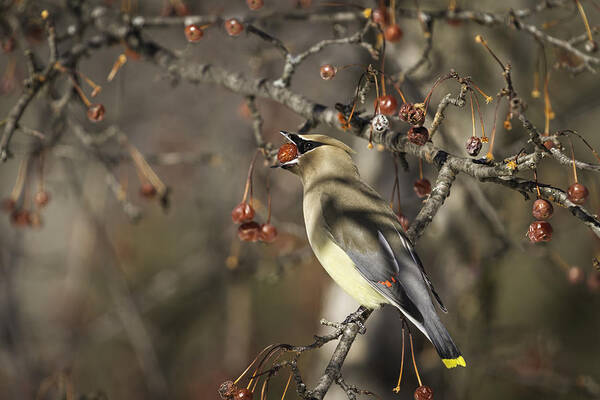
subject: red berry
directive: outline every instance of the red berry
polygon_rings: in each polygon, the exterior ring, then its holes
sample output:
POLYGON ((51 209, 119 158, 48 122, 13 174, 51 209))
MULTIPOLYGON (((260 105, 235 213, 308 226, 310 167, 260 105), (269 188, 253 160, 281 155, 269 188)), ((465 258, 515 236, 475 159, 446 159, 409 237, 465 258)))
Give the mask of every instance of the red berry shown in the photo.
POLYGON ((197 25, 195 24, 191 24, 186 26, 184 32, 186 37, 188 41, 193 43, 198 41, 202 38, 204 34, 204 30, 197 25))
POLYGON ((413 188, 418 197, 421 198, 425 197, 431 193, 431 184, 428 179, 423 178, 416 181, 415 182, 413 188))
POLYGON ((572 284, 577 284, 581 282, 583 280, 584 276, 582 269, 576 266, 572 266, 568 269, 567 273, 567 277, 568 281, 572 284))
POLYGON ((413 103, 403 103, 400 107, 398 115, 400 119, 413 125, 420 125, 424 122, 425 116, 424 109, 420 107, 416 107, 413 103))
POLYGON ((47 205, 50 199, 49 193, 45 191, 41 190, 43 191, 38 191, 35 195, 34 200, 36 204, 40 207, 47 205))
POLYGON ((382 27, 388 24, 388 19, 389 21, 387 10, 384 8, 377 8, 372 11, 372 21, 378 24, 382 27))
POLYGON ((546 220, 550 218, 553 214, 553 208, 552 204, 548 201, 544 199, 537 199, 533 204, 532 210, 532 214, 535 219, 540 220, 546 220))
POLYGON ((408 219, 404 214, 400 213, 398 214, 396 214, 398 221, 405 232, 407 231, 410 225, 410 221, 408 219))
POLYGON ((9 38, 2 42, 2 50, 6 53, 11 53, 14 49, 16 45, 16 42, 14 38, 13 37, 9 37, 9 38))
POLYGON ((8 213, 13 211, 15 209, 16 205, 16 201, 12 198, 8 197, 10 198, 3 199, 0 207, 2 210, 8 213))
POLYGON ((254 221, 249 221, 251 222, 246 222, 240 225, 238 229, 238 236, 240 240, 245 241, 249 241, 254 242, 259 240, 260 234, 260 225, 254 221))
POLYGON ((230 398, 234 395, 237 390, 237 388, 234 382, 230 381, 224 381, 220 386, 218 390, 218 392, 221 398, 226 399, 226 398, 230 398))
POLYGON ((429 139, 429 133, 426 127, 420 126, 412 126, 407 133, 407 137, 410 142, 415 144, 421 146, 425 145, 429 139))
POLYGON ((242 202, 233 209, 231 213, 232 221, 235 223, 240 223, 252 220, 254 218, 255 212, 251 205, 245 202, 242 202))
POLYGON ((396 25, 390 25, 385 29, 384 34, 385 39, 390 42, 397 42, 401 39, 403 35, 403 31, 402 30, 399 26, 395 24, 396 25))
POLYGON ((31 221, 30 214, 29 210, 19 209, 18 210, 14 210, 11 214, 11 222, 14 226, 18 227, 22 227, 29 226, 31 221))
POLYGON ((465 147, 469 155, 476 157, 479 153, 480 152, 482 147, 482 143, 480 139, 475 136, 471 136, 468 140, 465 147))
POLYGON ((330 80, 334 78, 336 74, 337 70, 336 69, 333 65, 329 64, 325 64, 320 67, 320 75, 322 79, 326 80, 330 80))
POLYGON ((263 0, 246 0, 248 7, 252 10, 257 10, 263 7, 264 5, 264 4, 263 0))
POLYGON ((241 34, 244 28, 243 24, 237 19, 236 18, 232 18, 225 21, 224 25, 227 32, 230 36, 237 36, 241 34))
POLYGON ((395 98, 391 95, 384 95, 386 96, 381 96, 376 100, 375 104, 375 108, 377 108, 377 103, 379 106, 379 111, 383 114, 387 115, 391 115, 395 113, 397 106, 397 102, 395 98))
POLYGON ((151 183, 148 182, 144 183, 140 186, 139 192, 142 197, 149 198, 153 198, 156 194, 157 193, 156 189, 151 183))
POLYGON ((528 230, 527 235, 530 241, 534 243, 541 242, 547 242, 551 240, 553 231, 551 224, 545 221, 536 221, 531 223, 528 230))
POLYGON ((253 396, 253 394, 249 389, 243 388, 241 389, 240 389, 236 392, 235 393, 233 397, 234 400, 252 400, 253 396))
POLYGON ((600 287, 600 271, 593 271, 588 277, 587 281, 587 285, 590 290, 595 291, 599 289, 600 287))
POLYGON ((260 229, 259 238, 260 240, 264 242, 269 243, 273 242, 276 238, 278 234, 277 229, 272 225, 268 223, 261 225, 260 229))
POLYGON ((186 16, 190 14, 190 11, 187 5, 186 6, 183 2, 179 2, 175 5, 174 10, 176 15, 179 16, 186 16))
POLYGON ((93 104, 91 105, 90 105, 87 111, 87 117, 90 121, 95 122, 99 122, 103 120, 105 112, 105 107, 101 104, 93 104))
POLYGON ((284 143, 279 149, 277 156, 278 161, 283 164, 284 163, 294 160, 297 156, 298 153, 296 145, 291 143, 284 143))
POLYGON ((415 390, 414 395, 414 399, 417 400, 433 400, 434 396, 433 395, 433 391, 430 387, 426 386, 420 386, 415 390))
POLYGON ((574 183, 569 187, 567 192, 569 200, 574 203, 580 205, 584 203, 589 194, 588 189, 583 185, 579 183, 574 183))

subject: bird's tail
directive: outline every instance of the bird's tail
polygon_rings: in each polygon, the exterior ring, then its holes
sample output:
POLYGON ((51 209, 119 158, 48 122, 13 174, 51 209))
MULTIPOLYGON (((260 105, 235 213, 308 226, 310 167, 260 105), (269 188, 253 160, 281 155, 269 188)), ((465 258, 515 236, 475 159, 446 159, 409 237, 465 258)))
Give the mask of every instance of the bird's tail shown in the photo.
POLYGON ((453 368, 457 366, 461 366, 466 367, 466 363, 459 350, 439 318, 435 312, 429 318, 425 318, 424 325, 425 330, 430 340, 436 349, 444 364, 448 368, 453 368))

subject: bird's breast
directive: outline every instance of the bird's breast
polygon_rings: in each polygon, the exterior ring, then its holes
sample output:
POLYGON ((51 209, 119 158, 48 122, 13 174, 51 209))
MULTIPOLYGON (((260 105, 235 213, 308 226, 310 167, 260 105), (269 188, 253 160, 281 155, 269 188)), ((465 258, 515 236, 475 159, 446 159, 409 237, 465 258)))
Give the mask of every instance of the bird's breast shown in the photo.
POLYGON ((307 210, 305 201, 304 210, 305 220, 309 242, 314 253, 322 266, 336 283, 347 293, 358 301, 363 306, 373 309, 378 308, 384 303, 389 303, 386 299, 370 285, 368 281, 359 273, 350 257, 346 254, 344 250, 334 242, 329 234, 324 227, 324 222, 320 216, 318 210, 312 209, 307 210))

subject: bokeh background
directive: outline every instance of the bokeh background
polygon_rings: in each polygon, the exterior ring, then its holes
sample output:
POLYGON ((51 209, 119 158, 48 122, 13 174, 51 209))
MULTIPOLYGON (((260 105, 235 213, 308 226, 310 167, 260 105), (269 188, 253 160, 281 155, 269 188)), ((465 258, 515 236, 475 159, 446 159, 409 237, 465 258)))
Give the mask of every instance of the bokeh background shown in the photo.
MULTIPOLYGON (((260 221, 266 219, 266 178, 270 177, 274 222, 281 235, 273 244, 239 242, 229 213, 242 197, 247 170, 256 147, 242 97, 212 85, 173 84, 159 68, 143 61, 130 60, 110 85, 104 79, 123 48, 96 50, 79 64, 79 69, 104 87, 98 98, 108 110, 101 124, 87 123, 83 107, 71 103, 69 115, 93 134, 117 125, 148 158, 165 153, 189 155, 189 162, 153 166, 172 191, 172 206, 165 214, 156 201, 138 196, 139 182, 133 164, 126 159, 113 171, 144 216, 132 225, 106 183, 106 169, 84 148, 67 124, 61 139, 46 155, 44 181, 52 200, 42 212, 43 226, 39 229, 13 227, 5 214, 0 220, 0 398, 34 398, 41 386, 55 384, 45 398, 62 398, 65 387, 90 398, 104 394, 110 399, 215 399, 220 382, 237 377, 260 350, 271 343, 308 344, 314 334, 329 332, 318 324, 321 318, 339 322, 358 305, 331 282, 307 246, 302 219, 300 182, 288 172, 264 168, 260 158, 254 177, 254 194, 260 221)), ((524 235, 531 220, 531 202, 509 189, 459 176, 448 199, 416 247, 449 312, 442 318, 469 362, 466 369, 445 370, 431 344, 415 334, 415 352, 423 381, 434 389, 437 399, 587 399, 600 397, 599 282, 591 260, 600 254, 598 239, 566 210, 555 209, 553 241, 545 245, 530 245, 524 235), (581 279, 568 274, 572 266, 578 266, 581 279)), ((540 46, 529 35, 501 26, 490 28, 467 22, 456 24, 436 22, 429 66, 422 67, 401 86, 411 101, 421 100, 437 77, 452 69, 469 76, 487 93, 494 96, 504 84, 497 64, 472 38, 481 33, 502 60, 512 64, 515 88, 528 105, 528 117, 543 130, 543 100, 531 97, 540 46)), ((400 317, 393 309, 382 309, 369 318, 366 334, 356 341, 342 372, 348 382, 387 398, 411 399, 417 383, 414 373, 407 367, 400 395, 392 393, 400 363, 400 317)), ((254 36, 228 37, 220 27, 210 27, 199 44, 187 44, 181 26, 148 29, 145 34, 193 62, 209 62, 252 77, 276 78, 284 65, 278 51, 254 36)), ((599 76, 586 72, 575 77, 552 66, 564 55, 547 46, 550 97, 556 116, 550 130, 575 129, 598 149, 599 76)), ((351 102, 361 68, 343 70, 332 82, 319 79, 319 65, 372 62, 364 49, 348 45, 330 47, 306 60, 294 76, 291 88, 326 106, 351 102)), ((348 35, 361 27, 356 23, 309 23, 272 18, 258 26, 281 39, 295 53, 322 39, 348 35)), ((391 154, 367 149, 364 141, 320 126, 312 131, 335 135, 358 150, 356 160, 363 177, 385 197, 390 197, 394 178, 391 154)), ((399 43, 388 45, 386 73, 404 70, 418 59, 425 43, 418 20, 398 19, 405 35, 399 43)), ((17 99, 27 70, 20 50, 0 55, 4 89, 0 99, 0 118, 4 118, 17 99), (7 82, 14 64, 13 91, 7 82)), ((469 108, 451 108, 435 143, 453 153, 466 156, 463 145, 472 132, 469 108)), ((265 138, 280 145, 279 129, 297 130, 303 119, 275 102, 258 99, 265 138)), ((556 21, 546 32, 565 39, 585 32, 574 4, 526 19, 533 24, 556 21)), ((18 132, 11 146, 16 156, 0 166, 0 196, 7 197, 16 179, 19 161, 26 157, 34 139, 18 132)), ((525 146, 527 135, 515 119, 511 132, 502 128, 505 105, 500 108, 495 157, 512 155, 525 146)), ((411 188, 418 175, 417 159, 409 157, 410 171, 400 173, 402 210, 412 220, 422 204, 411 188)), ((187 1, 192 14, 249 15, 244 1, 187 1)), ((301 370, 310 384, 322 373, 334 346, 330 344, 301 358, 301 370)), ((545 159, 538 167, 539 180, 566 189, 573 180, 570 169, 545 159)), ((22 124, 45 133, 48 129, 49 107, 43 92, 26 111, 22 124)), ((457 1, 460 8, 505 13, 510 9, 535 6, 535 1, 457 1)), ((58 30, 64 30, 70 18, 62 1, 18 1, 35 12, 45 7, 61 17, 58 30)), ((579 178, 591 191, 586 207, 596 213, 600 206, 597 174, 579 171, 579 178)), ((159 15, 164 4, 158 0, 131 2, 139 15, 159 15)), ((267 1, 264 12, 294 10, 293 0, 267 1)), ((271 386, 268 399, 279 399, 287 376, 284 372, 271 386)), ((582 1, 593 27, 600 21, 597 3, 582 1)), ((434 92, 432 104, 459 88, 449 81, 434 92)), ((574 139, 575 154, 580 160, 595 162, 592 153, 574 139)), ((314 4, 300 13, 339 12, 339 7, 314 4)), ((423 10, 444 9, 447 1, 419 1, 423 10)), ((491 129, 494 105, 482 106, 487 129, 491 129)), ((30 199, 40 178, 31 170, 27 185, 30 199)), ((345 399, 339 387, 332 387, 327 399, 345 399)), ((48 53, 44 42, 31 44, 43 58, 48 53)), ((425 164, 424 177, 435 180, 435 167, 425 164)), ((415 8, 415 1, 399 1, 404 8, 415 8)), ((114 144, 105 148, 108 155, 120 151, 114 144)), ((356 5, 373 6, 372 2, 355 0, 356 5)))

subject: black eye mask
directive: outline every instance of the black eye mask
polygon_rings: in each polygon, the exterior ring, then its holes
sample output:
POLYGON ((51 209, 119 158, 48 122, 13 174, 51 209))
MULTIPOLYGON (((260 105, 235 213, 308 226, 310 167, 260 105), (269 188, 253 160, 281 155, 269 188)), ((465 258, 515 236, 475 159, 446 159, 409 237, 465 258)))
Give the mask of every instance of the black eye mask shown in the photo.
POLYGON ((302 139, 301 137, 295 134, 293 134, 289 136, 291 139, 297 147, 300 154, 303 154, 320 146, 324 144, 322 143, 302 139))

